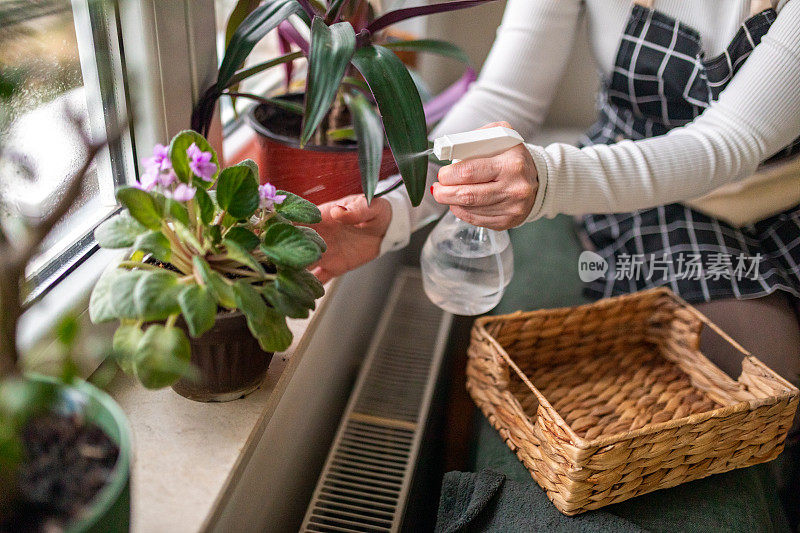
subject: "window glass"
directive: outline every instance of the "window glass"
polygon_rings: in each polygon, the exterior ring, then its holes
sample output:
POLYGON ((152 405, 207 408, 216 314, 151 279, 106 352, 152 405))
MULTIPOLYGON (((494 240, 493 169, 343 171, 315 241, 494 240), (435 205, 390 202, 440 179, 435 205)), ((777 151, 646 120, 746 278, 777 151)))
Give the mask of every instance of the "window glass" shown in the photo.
MULTIPOLYGON (((0 104, 0 220, 13 239, 15 222, 22 217, 37 218, 49 212, 69 179, 85 160, 84 144, 71 119, 81 121, 87 136, 92 125, 92 115, 103 117, 109 110, 91 108, 87 86, 91 85, 81 65, 91 60, 98 70, 111 69, 101 63, 109 61, 110 53, 97 53, 97 58, 81 58, 73 4, 67 0, 0 0, 0 104)), ((51 234, 27 273, 39 282, 61 270, 92 242, 91 233, 94 227, 114 209, 113 197, 101 194, 104 179, 109 191, 122 177, 111 175, 110 168, 94 164, 79 199, 51 234)), ((106 36, 85 27, 81 39, 85 34, 92 42, 87 50, 109 51, 106 36)), ((105 107, 98 99, 94 107, 105 107)))

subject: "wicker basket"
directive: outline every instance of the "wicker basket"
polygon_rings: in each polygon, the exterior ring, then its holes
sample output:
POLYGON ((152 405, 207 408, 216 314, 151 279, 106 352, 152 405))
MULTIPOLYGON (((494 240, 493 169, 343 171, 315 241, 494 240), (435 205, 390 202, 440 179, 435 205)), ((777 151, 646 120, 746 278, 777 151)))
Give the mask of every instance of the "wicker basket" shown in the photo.
POLYGON ((473 327, 467 371, 467 388, 477 404, 562 514, 572 515, 714 474, 767 461, 779 455, 798 404, 798 390, 746 351, 690 305, 666 289, 654 289, 582 306, 480 318, 473 327), (705 323, 745 356, 738 382, 731 379, 699 352, 699 333, 705 323))

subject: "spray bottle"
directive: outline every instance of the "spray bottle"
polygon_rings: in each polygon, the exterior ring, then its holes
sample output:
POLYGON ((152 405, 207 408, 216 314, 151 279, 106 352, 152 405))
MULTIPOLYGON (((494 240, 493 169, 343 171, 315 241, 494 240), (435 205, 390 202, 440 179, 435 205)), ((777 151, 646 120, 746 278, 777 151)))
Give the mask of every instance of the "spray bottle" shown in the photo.
MULTIPOLYGON (((454 314, 471 316, 484 313, 495 307, 500 300, 513 274, 513 252, 508 232, 473 226, 457 218, 449 210, 432 231, 422 248, 421 263, 424 290, 432 302, 441 308, 454 314)), ((433 154, 441 160, 449 160, 455 163, 466 159, 491 157, 506 151, 524 141, 516 131, 503 127, 494 127, 440 137, 434 141, 433 154)))

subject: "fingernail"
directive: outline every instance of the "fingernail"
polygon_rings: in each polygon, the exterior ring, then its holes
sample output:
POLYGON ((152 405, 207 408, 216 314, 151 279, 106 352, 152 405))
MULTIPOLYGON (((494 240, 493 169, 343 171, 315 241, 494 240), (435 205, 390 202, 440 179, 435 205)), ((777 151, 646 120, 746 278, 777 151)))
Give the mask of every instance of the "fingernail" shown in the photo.
POLYGON ((431 184, 430 190, 431 194, 433 194, 434 188, 433 184, 432 186, 431 184))

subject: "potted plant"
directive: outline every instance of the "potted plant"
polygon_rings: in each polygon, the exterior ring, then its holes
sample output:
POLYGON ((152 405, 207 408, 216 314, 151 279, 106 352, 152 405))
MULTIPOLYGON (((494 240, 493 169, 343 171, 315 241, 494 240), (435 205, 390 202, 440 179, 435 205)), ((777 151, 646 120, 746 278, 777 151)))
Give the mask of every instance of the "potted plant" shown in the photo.
POLYGON ((451 57, 469 64, 466 54, 450 43, 431 39, 399 41, 388 38, 385 31, 390 25, 415 17, 470 7, 493 0, 462 0, 395 10, 377 16, 371 3, 366 0, 331 0, 326 3, 310 0, 241 0, 230 18, 226 51, 215 84, 206 90, 193 111, 192 128, 207 133, 216 102, 222 95, 251 98, 261 102, 248 114, 250 122, 259 134, 261 178, 305 196, 317 204, 359 191, 358 169, 361 175, 360 186, 368 201, 388 191, 375 192, 379 180, 398 169, 414 206, 420 203, 425 191, 428 146, 426 122, 438 120, 463 93, 476 74, 469 66, 462 79, 424 106, 413 77, 396 53, 402 51, 431 52, 451 57), (275 98, 238 92, 238 83, 276 65, 285 65, 290 76, 292 62, 307 56, 308 68, 304 93, 275 98), (286 53, 276 58, 242 70, 242 65, 257 42, 276 27, 286 53), (306 41, 287 20, 294 14, 309 28, 310 42, 306 41), (298 51, 290 51, 290 44, 300 47, 298 51), (389 150, 384 150, 384 137, 389 150))
MULTIPOLYGON (((78 333, 77 321, 70 317, 61 320, 57 329, 57 350, 63 353, 57 378, 22 372, 17 343, 17 323, 24 309, 22 289, 26 267, 56 223, 64 216, 83 190, 84 178, 92 160, 105 143, 94 144, 85 139, 88 157, 79 171, 67 181, 60 197, 45 216, 35 221, 23 217, 15 227, 24 231, 12 233, 0 224, 0 531, 128 531, 130 518, 130 495, 129 490, 131 439, 128 423, 120 407, 106 394, 76 377, 73 354, 78 333)), ((83 131, 82 125, 76 123, 78 131, 83 131)))
POLYGON ((296 195, 257 183, 258 167, 250 159, 220 171, 217 155, 204 137, 193 131, 184 131, 175 136, 168 147, 156 146, 154 156, 145 162, 146 171, 137 185, 118 188, 116 195, 124 210, 98 227, 94 237, 105 248, 132 248, 132 255, 106 271, 95 286, 90 301, 90 315, 93 322, 121 321, 114 337, 114 349, 123 356, 123 370, 134 373, 146 388, 158 388, 171 385, 176 392, 190 399, 202 401, 226 401, 239 398, 257 388, 265 376, 273 352, 287 349, 293 339, 285 317, 306 318, 324 292, 321 283, 305 268, 319 259, 326 244, 312 228, 295 224, 315 224, 322 219, 316 206, 296 195))

